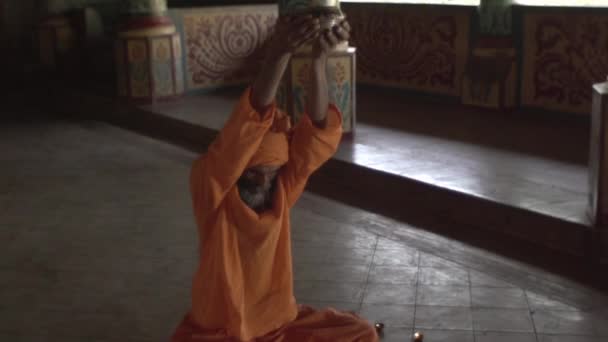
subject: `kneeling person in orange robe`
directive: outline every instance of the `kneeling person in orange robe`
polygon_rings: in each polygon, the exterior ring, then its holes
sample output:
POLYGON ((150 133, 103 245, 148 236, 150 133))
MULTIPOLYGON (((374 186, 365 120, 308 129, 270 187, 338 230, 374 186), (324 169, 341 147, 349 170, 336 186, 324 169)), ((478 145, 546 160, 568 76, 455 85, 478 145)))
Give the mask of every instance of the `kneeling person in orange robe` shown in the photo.
POLYGON ((200 263, 193 281, 191 310, 174 333, 172 342, 201 341, 311 342, 315 341, 348 342, 373 342, 378 340, 375 330, 369 323, 355 315, 330 309, 317 311, 309 307, 297 305, 293 293, 293 281, 289 211, 303 192, 309 176, 335 153, 342 134, 342 119, 337 107, 329 104, 326 68, 328 50, 348 38, 349 26, 345 20, 335 30, 321 31, 318 20, 309 16, 280 19, 271 42, 269 57, 252 86, 243 94, 232 115, 206 153, 194 163, 190 178, 193 206, 199 231, 200 263), (308 41, 314 41, 307 111, 295 128, 291 130, 289 118, 277 108, 274 100, 278 86, 293 51, 308 41))

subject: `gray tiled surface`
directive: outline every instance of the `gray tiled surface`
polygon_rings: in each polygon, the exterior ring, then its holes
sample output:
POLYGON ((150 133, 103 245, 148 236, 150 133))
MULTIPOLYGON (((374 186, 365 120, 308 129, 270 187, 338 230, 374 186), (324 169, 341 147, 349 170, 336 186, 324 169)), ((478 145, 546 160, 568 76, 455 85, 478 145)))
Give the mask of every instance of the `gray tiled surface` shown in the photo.
POLYGON ((534 328, 530 313, 527 309, 513 309, 491 308, 474 308, 473 313, 474 329, 477 331, 496 331, 519 332, 534 332, 534 328))
POLYGON ((468 286, 442 285, 427 285, 419 284, 417 292, 417 304, 422 305, 454 306, 462 306, 469 307, 471 302, 470 289, 468 286))
POLYGON ((415 327, 423 330, 430 329, 470 330, 472 329, 472 321, 471 308, 466 306, 458 307, 430 306, 417 306, 416 310, 415 327))
MULTIPOLYGON (((0 341, 20 342, 73 341, 165 341, 188 308, 190 281, 196 265, 196 233, 192 218, 187 184, 188 166, 194 156, 179 149, 100 124, 36 120, 25 123, 10 123, 0 127, 0 236, 3 246, 0 252, 0 341)), ((293 211, 293 246, 296 295, 299 301, 320 308, 330 306, 359 313, 370 320, 381 320, 387 323, 383 341, 406 341, 415 329, 424 331, 427 341, 459 341, 492 342, 511 341, 570 342, 605 341, 608 336, 605 296, 591 290, 570 289, 583 299, 579 302, 519 286, 513 273, 507 278, 490 270, 471 269, 457 259, 445 260, 415 245, 377 235, 358 222, 372 214, 336 203, 324 211, 327 201, 307 192, 293 211)), ((556 278, 537 270, 539 279, 556 278)))
POLYGON ((536 342, 537 340, 535 334, 531 333, 518 333, 496 332, 477 332, 475 335, 475 341, 478 342, 536 342))

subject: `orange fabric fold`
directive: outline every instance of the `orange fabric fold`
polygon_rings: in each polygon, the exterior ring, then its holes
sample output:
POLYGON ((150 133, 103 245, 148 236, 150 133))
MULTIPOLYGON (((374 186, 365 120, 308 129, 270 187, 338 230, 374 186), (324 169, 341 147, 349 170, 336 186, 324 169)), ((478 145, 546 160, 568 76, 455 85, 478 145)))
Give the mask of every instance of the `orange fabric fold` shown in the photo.
POLYGON ((289 136, 291 129, 291 125, 290 118, 283 112, 277 110, 272 126, 265 134, 257 150, 248 163, 247 168, 258 166, 281 166, 287 163, 289 159, 289 136))
MULTIPOLYGON (((294 321, 279 329, 247 342, 378 342, 379 338, 374 328, 366 321, 355 314, 342 312, 329 308, 322 310, 316 310, 308 306, 299 305, 298 315, 294 321)), ((186 316, 174 334, 171 342, 242 342, 232 337, 228 336, 224 331, 202 330, 195 323, 190 316, 186 316)))
MULTIPOLYGON (((294 297, 289 211, 303 191, 309 176, 336 152, 342 133, 342 119, 338 109, 331 105, 328 111, 327 126, 323 129, 316 128, 306 116, 292 131, 285 115, 273 104, 262 113, 255 112, 250 103, 250 89, 247 89, 237 104, 232 115, 206 153, 194 162, 190 176, 190 185, 193 207, 199 234, 200 260, 192 285, 192 307, 187 319, 177 329, 173 342, 200 341, 266 341, 259 338, 277 333, 297 324, 301 315, 294 297), (236 184, 245 169, 252 164, 285 164, 281 169, 277 179, 272 208, 259 214, 244 204, 240 197, 236 184)), ((336 327, 331 315, 309 313, 307 317, 319 327, 325 324, 331 330, 344 333, 352 338, 369 327, 359 321, 346 330, 336 327)), ((325 341, 325 339, 280 339, 268 341, 325 341)), ((326 341, 373 341, 366 339, 330 339, 326 341)))

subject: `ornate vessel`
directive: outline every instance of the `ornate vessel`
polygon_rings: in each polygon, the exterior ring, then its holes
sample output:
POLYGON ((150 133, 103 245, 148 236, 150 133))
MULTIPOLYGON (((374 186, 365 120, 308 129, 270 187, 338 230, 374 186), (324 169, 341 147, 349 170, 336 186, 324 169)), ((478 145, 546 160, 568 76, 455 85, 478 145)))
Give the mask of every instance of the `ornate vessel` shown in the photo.
POLYGON ((332 14, 341 15, 340 4, 339 0, 279 0, 279 11, 280 15, 301 14, 310 13, 318 15, 323 14, 332 14))
MULTIPOLYGON (((278 4, 280 15, 294 15, 311 14, 320 19, 321 27, 324 29, 330 29, 338 23, 344 16, 340 8, 340 0, 279 0, 278 4)), ((348 47, 348 42, 340 43, 336 48, 336 50, 345 51, 348 47)), ((300 48, 300 52, 311 51, 311 46, 306 46, 300 48)))

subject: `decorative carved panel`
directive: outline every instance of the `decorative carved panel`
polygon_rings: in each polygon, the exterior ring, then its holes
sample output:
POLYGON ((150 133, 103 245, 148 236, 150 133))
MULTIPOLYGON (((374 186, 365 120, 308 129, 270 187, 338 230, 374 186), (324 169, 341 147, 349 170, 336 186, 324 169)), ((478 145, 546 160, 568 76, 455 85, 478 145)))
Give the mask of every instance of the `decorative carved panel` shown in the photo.
POLYGON ((358 81, 363 84, 386 85, 436 93, 441 93, 460 96, 461 82, 468 53, 470 16, 474 9, 437 6, 410 6, 383 4, 356 4, 342 3, 342 9, 346 13, 352 28, 351 45, 357 47, 358 81))
POLYGON ((187 84, 188 89, 197 89, 214 88, 220 86, 243 84, 252 80, 263 61, 264 44, 271 33, 277 18, 277 7, 273 5, 266 6, 231 6, 183 10, 183 19, 187 68, 186 72, 187 84))
POLYGON ((590 13, 579 13, 563 12, 563 14, 553 13, 546 14, 538 13, 528 13, 525 17, 523 78, 522 93, 522 104, 556 110, 583 113, 589 113, 591 108, 592 84, 603 81, 608 73, 608 15, 594 15, 590 13))

